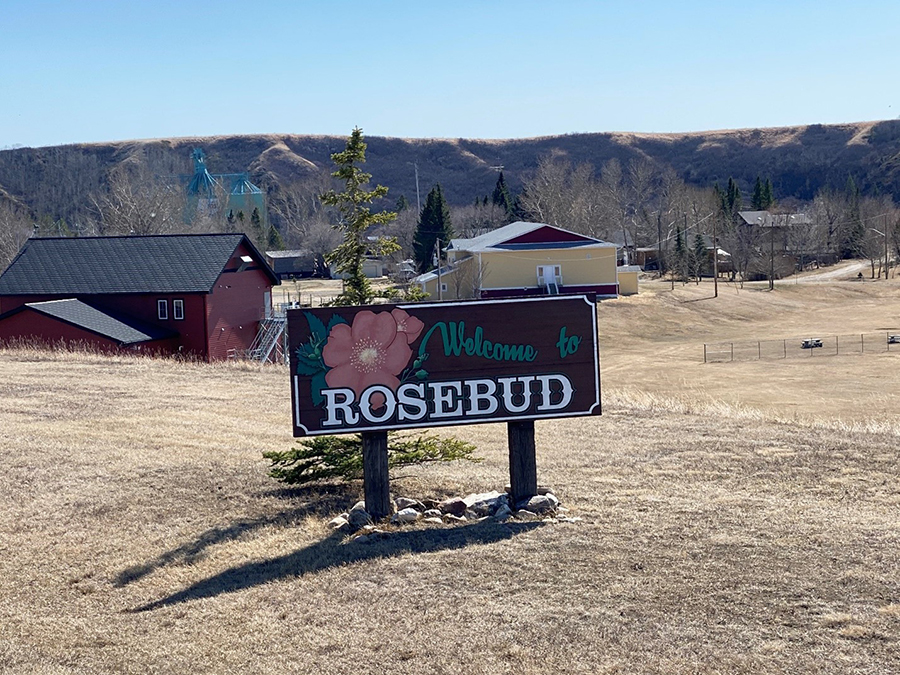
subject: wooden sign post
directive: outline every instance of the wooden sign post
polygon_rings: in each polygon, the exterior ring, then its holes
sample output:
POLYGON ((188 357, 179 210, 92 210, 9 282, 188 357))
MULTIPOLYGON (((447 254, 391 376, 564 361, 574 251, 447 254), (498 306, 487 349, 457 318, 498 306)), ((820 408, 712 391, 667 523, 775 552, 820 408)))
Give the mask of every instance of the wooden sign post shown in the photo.
POLYGON ((370 432, 361 433, 362 439, 364 483, 364 498, 366 506, 366 510, 374 520, 378 520, 391 514, 391 505, 389 483, 387 431, 370 432))
POLYGON ((534 420, 600 414, 600 391, 595 298, 582 295, 539 298, 288 310, 288 325, 291 365, 294 436, 361 432, 363 440, 364 488, 367 511, 375 518, 390 514, 387 461, 387 430, 498 422, 508 422, 511 491, 514 503, 537 493, 534 420))
POLYGON ((537 481, 536 450, 534 436, 534 420, 526 420, 507 423, 508 431, 509 464, 510 474, 510 492, 511 500, 514 504, 535 495, 537 491, 537 481))

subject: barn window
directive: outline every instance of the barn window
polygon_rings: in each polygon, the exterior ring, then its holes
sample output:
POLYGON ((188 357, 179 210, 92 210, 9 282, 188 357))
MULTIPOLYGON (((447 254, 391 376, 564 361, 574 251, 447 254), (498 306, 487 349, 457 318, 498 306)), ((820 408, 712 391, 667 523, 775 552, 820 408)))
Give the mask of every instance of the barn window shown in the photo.
POLYGON ((165 299, 159 299, 157 303, 158 309, 158 320, 168 320, 168 301, 165 299))
POLYGON ((182 299, 174 299, 173 302, 173 318, 176 320, 184 320, 184 307, 182 299))

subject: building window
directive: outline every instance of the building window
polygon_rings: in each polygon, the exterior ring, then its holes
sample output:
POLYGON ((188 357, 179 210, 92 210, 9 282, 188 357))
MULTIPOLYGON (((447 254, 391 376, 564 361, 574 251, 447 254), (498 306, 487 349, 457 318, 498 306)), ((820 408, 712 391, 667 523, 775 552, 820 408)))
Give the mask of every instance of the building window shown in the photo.
POLYGON ((184 307, 182 299, 174 299, 173 302, 173 318, 176 320, 184 320, 184 307))
POLYGON ((157 300, 158 314, 158 320, 168 320, 168 301, 164 299, 157 300))
POLYGON ((441 292, 447 292, 448 290, 448 285, 444 283, 441 283, 441 292))

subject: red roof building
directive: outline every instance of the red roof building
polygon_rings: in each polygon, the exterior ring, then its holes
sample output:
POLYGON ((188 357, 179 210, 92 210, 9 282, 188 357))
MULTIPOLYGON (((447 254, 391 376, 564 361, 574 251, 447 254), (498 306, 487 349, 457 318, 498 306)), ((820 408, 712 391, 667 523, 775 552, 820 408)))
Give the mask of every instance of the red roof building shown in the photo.
POLYGON ((209 361, 247 352, 256 336, 260 321, 270 313, 272 286, 281 283, 261 254, 243 234, 200 234, 109 237, 41 238, 30 239, 0 278, 0 343, 22 340, 46 343, 84 343, 106 351, 126 349, 165 354, 180 354, 209 361))

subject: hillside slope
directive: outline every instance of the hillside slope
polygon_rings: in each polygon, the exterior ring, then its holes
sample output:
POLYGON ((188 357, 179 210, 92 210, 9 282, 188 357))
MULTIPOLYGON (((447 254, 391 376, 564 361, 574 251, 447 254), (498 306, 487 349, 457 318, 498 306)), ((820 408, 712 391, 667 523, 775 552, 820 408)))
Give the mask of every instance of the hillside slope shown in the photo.
MULTIPOLYGON (((502 166, 508 183, 515 189, 543 155, 554 155, 577 163, 588 162, 599 168, 608 159, 646 158, 661 167, 671 167, 688 182, 704 187, 733 175, 747 192, 758 174, 772 178, 777 197, 793 196, 809 200, 822 185, 842 186, 850 174, 865 192, 900 194, 900 120, 876 122, 673 134, 599 133, 508 140, 368 138, 368 169, 379 183, 389 186, 391 201, 403 194, 414 203, 416 192, 414 163, 418 168, 421 196, 438 181, 452 204, 468 204, 477 196, 491 193, 497 177, 496 167, 502 166)), ((34 213, 75 219, 89 209, 91 193, 102 190, 110 171, 124 162, 142 162, 156 175, 190 173, 190 150, 198 146, 206 150, 210 171, 224 173, 249 171, 254 181, 268 189, 330 168, 330 154, 343 149, 343 136, 273 135, 200 137, 86 144, 0 151, 0 194, 27 207, 34 213)))

